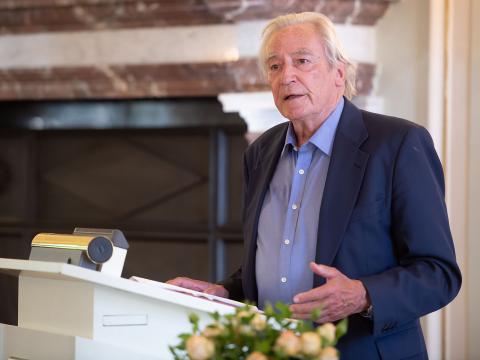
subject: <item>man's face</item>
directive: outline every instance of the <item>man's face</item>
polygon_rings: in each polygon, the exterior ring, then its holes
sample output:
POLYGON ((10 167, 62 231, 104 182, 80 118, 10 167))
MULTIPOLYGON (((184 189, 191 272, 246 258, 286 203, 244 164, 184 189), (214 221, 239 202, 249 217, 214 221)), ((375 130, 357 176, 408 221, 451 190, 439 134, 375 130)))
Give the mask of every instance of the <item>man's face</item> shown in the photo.
POLYGON ((304 121, 323 122, 333 109, 344 91, 344 67, 334 68, 328 64, 321 39, 313 24, 300 24, 286 27, 276 32, 271 38, 267 45, 267 55, 266 64, 268 81, 270 85, 276 106, 282 115, 291 120, 304 121))

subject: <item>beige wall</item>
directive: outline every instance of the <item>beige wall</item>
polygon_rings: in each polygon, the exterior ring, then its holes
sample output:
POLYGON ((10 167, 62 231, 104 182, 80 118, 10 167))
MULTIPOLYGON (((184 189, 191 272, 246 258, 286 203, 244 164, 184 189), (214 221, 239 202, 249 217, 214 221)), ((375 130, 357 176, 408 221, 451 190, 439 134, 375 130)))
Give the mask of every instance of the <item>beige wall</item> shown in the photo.
POLYGON ((480 298, 480 263, 477 258, 480 253, 479 239, 480 235, 480 193, 478 185, 480 181, 480 128, 479 121, 480 107, 478 103, 480 83, 479 75, 480 57, 480 37, 478 21, 480 11, 479 0, 456 0, 455 2, 447 1, 448 9, 447 61, 446 102, 445 151, 446 157, 447 203, 449 207, 450 221, 456 243, 457 257, 463 272, 464 281, 460 294, 449 307, 446 316, 446 359, 480 359, 480 318, 478 309, 480 298))
POLYGON ((453 1, 435 0, 428 1, 404 0, 392 5, 378 25, 377 32, 377 51, 379 75, 376 86, 376 95, 383 99, 384 113, 406 118, 428 127, 434 137, 446 171, 447 197, 451 224, 457 251, 457 256, 464 275, 464 281, 460 296, 445 310, 432 316, 425 322, 432 358, 439 359, 480 359, 480 317, 478 308, 480 303, 480 199, 480 87, 480 25, 477 20, 480 16, 480 0, 459 0, 453 1), (437 24, 432 27, 432 19, 437 24), (435 19, 429 17, 435 13, 435 19))
POLYGON ((378 69, 379 74, 377 80, 376 92, 383 100, 385 114, 402 117, 426 126, 427 122, 428 95, 427 91, 428 79, 428 30, 429 24, 428 20, 429 10, 428 1, 406 0, 391 5, 386 14, 379 22, 377 28, 377 47, 378 69))
POLYGON ((480 317, 479 313, 480 299, 480 187, 480 79, 480 24, 477 22, 480 17, 480 1, 473 1, 470 22, 472 27, 471 32, 471 60, 470 65, 471 77, 471 95, 470 100, 469 133, 470 137, 469 142, 469 168, 468 189, 469 193, 468 202, 468 248, 467 267, 469 275, 466 283, 468 302, 468 310, 467 310, 469 322, 467 329, 468 333, 467 345, 468 349, 468 353, 471 359, 480 359, 480 317))

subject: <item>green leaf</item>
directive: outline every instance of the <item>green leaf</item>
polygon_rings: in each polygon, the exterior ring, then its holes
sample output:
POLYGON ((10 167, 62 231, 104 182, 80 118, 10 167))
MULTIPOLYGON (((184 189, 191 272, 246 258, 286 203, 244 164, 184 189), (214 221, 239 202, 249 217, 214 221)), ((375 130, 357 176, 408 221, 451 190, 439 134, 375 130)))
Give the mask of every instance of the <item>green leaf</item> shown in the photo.
POLYGON ((292 312, 290 310, 288 305, 280 302, 277 302, 275 306, 275 307, 278 311, 278 315, 279 315, 283 318, 289 318, 292 316, 292 312))
POLYGON ((346 318, 342 320, 336 325, 336 340, 337 340, 346 334, 348 329, 348 318, 346 318))
POLYGON ((263 340, 261 341, 257 341, 254 345, 254 351, 257 351, 266 354, 268 354, 271 348, 271 342, 267 340, 263 340))
POLYGON ((175 360, 181 360, 181 357, 178 355, 177 354, 176 350, 173 346, 169 346, 169 350, 173 356, 175 360))
POLYGON ((265 316, 268 318, 274 317, 275 313, 273 306, 269 303, 268 302, 265 306, 264 311, 265 316))
POLYGON ((310 321, 298 321, 296 325, 296 330, 301 333, 311 331, 315 330, 314 329, 313 323, 310 321))
POLYGON ((179 338, 184 341, 188 340, 192 335, 188 333, 183 333, 177 336, 179 337, 179 338))
POLYGON ((199 331, 199 324, 198 326, 199 319, 198 315, 194 313, 190 313, 189 316, 189 320, 192 325, 193 329, 193 333, 198 333, 199 331))
POLYGON ((210 314, 210 315, 213 319, 214 320, 217 322, 220 320, 220 313, 219 315, 218 311, 216 311, 210 314))
POLYGON ((322 307, 317 307, 319 308, 316 308, 312 311, 310 319, 312 320, 310 321, 314 321, 320 317, 322 309, 320 308, 322 307))
MULTIPOLYGON (((263 353, 271 360, 312 360, 312 358, 301 354, 297 356, 289 357, 274 346, 282 331, 289 329, 297 333, 314 330, 311 322, 300 321, 290 319, 292 314, 287 304, 277 303, 274 308, 271 304, 266 304, 264 314, 267 320, 265 328, 260 331, 250 331, 251 321, 256 313, 248 306, 237 308, 233 313, 222 315, 217 312, 209 314, 212 320, 211 324, 207 324, 206 327, 214 327, 222 329, 219 334, 210 340, 214 342, 215 354, 210 360, 245 360, 251 352, 256 351, 263 353)), ((192 333, 183 333, 178 336, 180 342, 176 347, 170 345, 169 349, 175 360, 188 360, 189 358, 186 352, 186 343, 191 336, 200 332, 199 325, 199 316, 190 313, 189 320, 193 328, 192 333)), ((343 320, 336 326, 336 338, 342 337, 347 330, 347 320, 343 320)), ((312 312, 312 318, 318 318, 319 310, 312 312)))
POLYGON ((198 323, 199 319, 198 315, 194 313, 190 313, 189 316, 189 321, 193 324, 198 323))

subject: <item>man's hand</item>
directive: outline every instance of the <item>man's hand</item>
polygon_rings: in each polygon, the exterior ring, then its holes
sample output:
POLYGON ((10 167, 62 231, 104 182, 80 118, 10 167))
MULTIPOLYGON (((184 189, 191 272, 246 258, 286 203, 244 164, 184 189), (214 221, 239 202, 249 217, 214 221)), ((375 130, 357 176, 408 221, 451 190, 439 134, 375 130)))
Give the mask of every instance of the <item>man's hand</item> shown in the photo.
POLYGON ((192 279, 185 277, 178 277, 167 281, 167 284, 170 284, 197 291, 222 297, 228 298, 229 294, 227 290, 223 286, 199 280, 192 279))
POLYGON ((310 268, 314 273, 326 279, 326 284, 303 293, 300 293, 294 296, 294 303, 290 307, 294 318, 303 319, 310 319, 312 311, 319 308, 321 313, 319 318, 314 321, 321 323, 330 322, 342 319, 352 314, 358 313, 364 310, 370 305, 365 288, 361 281, 351 279, 346 276, 335 268, 324 265, 319 265, 311 261, 310 268))

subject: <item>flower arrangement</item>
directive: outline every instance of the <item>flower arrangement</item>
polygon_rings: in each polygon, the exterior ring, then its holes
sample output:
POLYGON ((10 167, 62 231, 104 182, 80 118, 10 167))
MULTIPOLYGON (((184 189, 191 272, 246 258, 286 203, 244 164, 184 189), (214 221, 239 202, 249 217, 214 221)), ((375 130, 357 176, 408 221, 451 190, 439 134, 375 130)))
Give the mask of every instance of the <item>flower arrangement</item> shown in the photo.
MULTIPOLYGON (((291 319, 291 313, 287 305, 279 303, 275 307, 267 306, 263 314, 248 306, 237 308, 234 313, 221 316, 216 312, 211 315, 213 322, 200 331, 198 315, 192 314, 188 317, 193 328, 191 333, 179 334, 180 342, 177 346, 169 346, 175 360, 272 360, 290 359, 307 360, 339 360, 339 355, 335 346, 339 338, 347 332, 347 319, 340 321, 336 326, 329 322, 316 328, 309 322, 291 319)), ((312 319, 318 318, 319 312, 315 310, 312 314, 312 319)))

